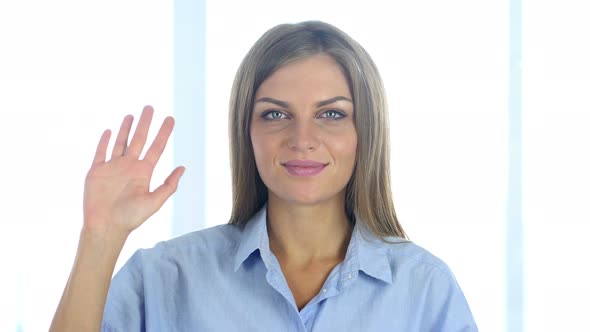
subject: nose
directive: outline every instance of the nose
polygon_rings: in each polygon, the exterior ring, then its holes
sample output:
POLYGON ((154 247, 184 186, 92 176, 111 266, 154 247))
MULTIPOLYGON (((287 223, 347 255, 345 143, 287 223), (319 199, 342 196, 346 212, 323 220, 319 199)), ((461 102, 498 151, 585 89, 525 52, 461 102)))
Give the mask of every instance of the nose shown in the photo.
POLYGON ((316 150, 320 144, 319 131, 317 127, 313 122, 299 121, 295 121, 290 129, 289 137, 287 142, 288 148, 294 151, 308 152, 316 150))

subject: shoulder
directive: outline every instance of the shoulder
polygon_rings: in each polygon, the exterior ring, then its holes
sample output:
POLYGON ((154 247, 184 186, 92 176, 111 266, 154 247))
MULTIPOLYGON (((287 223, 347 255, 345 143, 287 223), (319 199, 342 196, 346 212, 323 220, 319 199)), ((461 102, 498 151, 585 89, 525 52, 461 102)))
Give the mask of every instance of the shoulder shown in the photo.
POLYGON ((209 287, 215 282, 222 282, 222 275, 232 269, 228 257, 239 242, 243 228, 235 225, 225 224, 193 232, 165 241, 160 242, 150 249, 138 249, 114 277, 110 285, 103 318, 103 330, 109 330, 109 327, 122 331, 136 331, 145 329, 145 322, 149 317, 156 324, 167 319, 159 320, 165 312, 160 308, 171 307, 178 303, 188 307, 192 298, 181 296, 192 292, 203 293, 203 287, 209 287), (188 302, 177 302, 184 299, 188 302), (148 310, 151 316, 147 317, 148 310))
MULTIPOLYGON (((382 243, 382 247, 389 261, 392 274, 393 283, 400 286, 397 290, 407 295, 417 303, 417 307, 422 312, 421 325, 426 326, 427 330, 446 331, 478 331, 477 327, 464 294, 449 266, 441 259, 422 247, 412 242, 406 241, 405 243, 393 244, 382 243)), ((404 239, 396 239, 397 243, 404 239)))
POLYGON ((151 262, 164 260, 165 261, 180 261, 188 259, 191 260, 197 259, 202 260, 209 260, 214 257, 221 256, 225 256, 233 253, 239 244, 244 227, 230 224, 224 224, 188 233, 175 238, 157 243, 154 247, 147 249, 139 249, 134 256, 138 256, 143 262, 145 266, 146 260, 151 262))
POLYGON ((412 277, 416 277, 423 276, 448 278, 450 281, 455 282, 455 278, 450 268, 443 260, 426 249, 415 243, 401 238, 390 237, 385 239, 387 242, 379 240, 381 249, 387 257, 392 271, 395 275, 404 274, 408 274, 412 277))

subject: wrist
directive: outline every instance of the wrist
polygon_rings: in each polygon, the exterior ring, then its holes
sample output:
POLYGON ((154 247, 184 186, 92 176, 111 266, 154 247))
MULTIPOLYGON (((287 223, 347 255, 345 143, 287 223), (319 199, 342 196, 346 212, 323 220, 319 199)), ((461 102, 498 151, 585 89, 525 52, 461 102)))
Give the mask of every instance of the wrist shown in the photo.
POLYGON ((111 249, 115 251, 120 251, 127 239, 130 233, 129 232, 112 227, 93 227, 83 226, 80 235, 80 244, 92 247, 101 248, 105 250, 111 249))

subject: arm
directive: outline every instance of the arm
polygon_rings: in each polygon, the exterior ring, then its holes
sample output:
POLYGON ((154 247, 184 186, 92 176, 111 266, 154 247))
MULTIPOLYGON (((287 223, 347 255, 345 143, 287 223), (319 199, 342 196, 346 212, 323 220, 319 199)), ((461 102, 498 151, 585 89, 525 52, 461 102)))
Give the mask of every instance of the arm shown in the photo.
POLYGON ((115 264, 127 237, 121 234, 117 235, 100 234, 82 230, 80 237, 77 253, 71 273, 65 288, 58 308, 49 331, 98 331, 101 323, 106 298, 115 264))
POLYGON ((84 195, 84 220, 74 264, 49 331, 99 331, 110 281, 118 257, 129 234, 157 211, 176 190, 184 168, 179 166, 168 177, 163 184, 152 192, 148 189, 153 171, 163 151, 175 123, 171 117, 166 118, 155 139, 141 161, 139 157, 144 147, 154 109, 146 105, 142 114, 131 142, 127 144, 133 118, 129 116, 125 117, 113 148, 111 159, 106 162, 106 153, 111 131, 105 131, 100 139, 92 166, 86 177, 84 195))

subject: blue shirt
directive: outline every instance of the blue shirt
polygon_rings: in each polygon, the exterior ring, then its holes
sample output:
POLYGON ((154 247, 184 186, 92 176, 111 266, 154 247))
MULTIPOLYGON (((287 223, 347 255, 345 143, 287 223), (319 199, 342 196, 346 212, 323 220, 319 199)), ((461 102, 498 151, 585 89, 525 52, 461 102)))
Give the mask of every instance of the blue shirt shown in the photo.
MULTIPOLYGON (((154 248, 138 250, 115 276, 110 286, 103 318, 102 331, 279 331, 292 332, 315 331, 361 331, 365 332, 378 331, 478 331, 464 295, 451 272, 444 262, 413 243, 388 244, 371 234, 361 222, 355 224, 344 261, 331 271, 321 291, 299 312, 297 306, 276 258, 269 248, 265 207, 244 226, 223 225, 195 232, 157 244, 154 248)), ((388 238, 400 242, 400 238, 388 238)))

